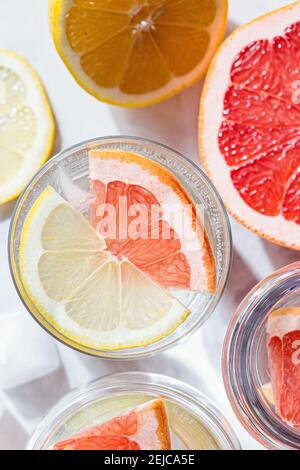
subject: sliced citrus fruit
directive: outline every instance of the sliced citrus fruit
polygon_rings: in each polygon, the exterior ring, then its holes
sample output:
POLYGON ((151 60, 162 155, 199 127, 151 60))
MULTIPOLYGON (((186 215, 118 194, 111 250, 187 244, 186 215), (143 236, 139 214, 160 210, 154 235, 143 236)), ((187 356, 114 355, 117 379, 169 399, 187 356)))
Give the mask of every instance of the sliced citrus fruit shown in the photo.
POLYGON ((53 147, 55 128, 53 116, 42 84, 35 71, 27 61, 12 51, 0 49, 0 205, 17 197, 34 173, 45 161, 49 156, 53 147))
POLYGON ((300 24, 300 3, 298 2, 259 18, 238 29, 226 40, 217 53, 211 64, 202 95, 199 124, 200 149, 202 162, 212 180, 218 189, 230 213, 248 228, 277 244, 300 250, 300 180, 299 176, 300 160, 300 70, 299 66, 300 24))
POLYGON ((300 427, 300 308, 294 307, 288 307, 276 310, 269 315, 267 328, 268 338, 269 366, 271 373, 273 394, 277 412, 284 421, 295 427, 300 427))
POLYGON ((130 106, 141 106, 159 101, 175 94, 198 80, 204 73, 211 57, 224 35, 227 15, 227 0, 130 0, 122 1, 100 0, 50 0, 50 22, 55 45, 64 62, 80 85, 99 99, 119 105, 130 106))
POLYGON ((156 399, 139 406, 127 412, 104 423, 96 426, 57 443, 53 446, 53 450, 171 450, 171 444, 167 413, 162 399, 156 399))
POLYGON ((213 292, 215 288, 215 265, 208 240, 195 206, 177 179, 164 167, 135 153, 122 151, 89 151, 91 187, 96 199, 91 206, 91 223, 105 239, 109 251, 117 257, 127 259, 163 287, 213 292), (114 209, 116 225, 112 234, 107 229, 109 218, 108 211, 114 209))
POLYGON ((28 214, 23 227, 20 244, 20 264, 21 276, 28 297, 48 322, 68 338, 90 348, 112 350, 151 344, 173 332, 185 319, 189 313, 186 307, 127 260, 118 259, 106 250, 106 244, 85 218, 68 203, 51 187, 47 187, 37 199, 28 214))

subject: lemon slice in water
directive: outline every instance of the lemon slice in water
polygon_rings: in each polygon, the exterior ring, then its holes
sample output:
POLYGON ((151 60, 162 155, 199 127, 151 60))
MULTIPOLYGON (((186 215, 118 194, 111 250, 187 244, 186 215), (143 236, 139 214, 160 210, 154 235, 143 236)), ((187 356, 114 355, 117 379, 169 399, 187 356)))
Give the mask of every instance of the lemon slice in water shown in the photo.
POLYGON ((176 329, 179 324, 183 322, 189 313, 185 306, 126 259, 117 259, 107 251, 105 241, 101 238, 84 217, 60 196, 49 186, 40 195, 29 212, 23 226, 20 244, 20 265, 22 281, 29 299, 48 322, 66 337, 85 347, 106 350, 122 349, 150 344, 165 337, 176 329))

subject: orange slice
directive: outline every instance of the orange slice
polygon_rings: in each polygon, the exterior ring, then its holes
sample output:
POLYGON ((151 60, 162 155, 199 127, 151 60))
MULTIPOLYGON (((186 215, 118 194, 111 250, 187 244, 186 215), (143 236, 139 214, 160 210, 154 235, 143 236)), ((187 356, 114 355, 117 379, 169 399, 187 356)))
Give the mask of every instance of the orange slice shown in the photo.
POLYGON ((267 329, 268 339, 269 364, 271 373, 273 394, 277 412, 284 421, 295 427, 300 427, 300 308, 296 307, 288 307, 276 310, 269 316, 267 329))
POLYGON ((173 95, 198 80, 204 73, 211 57, 224 35, 227 15, 227 0, 117 0, 50 0, 50 20, 53 37, 57 50, 74 77, 83 88, 101 100, 125 106, 141 106, 159 101, 173 95))
POLYGON ((96 200, 91 206, 91 223, 105 239, 109 251, 118 258, 128 260, 156 282, 166 288, 184 289, 213 292, 215 288, 215 264, 207 237, 197 217, 195 206, 178 181, 166 168, 137 154, 121 151, 93 151, 89 152, 91 187, 96 200), (111 234, 107 229, 109 222, 116 220, 116 228, 111 234), (114 209, 115 219, 108 218, 112 209, 114 209))
POLYGON ((211 64, 202 95, 199 124, 199 133, 201 160, 208 174, 217 188, 229 211, 236 219, 259 235, 277 244, 300 250, 300 116, 300 58, 299 54, 300 18, 300 1, 270 13, 247 24, 236 30, 221 46, 211 64))
POLYGON ((126 413, 112 419, 102 424, 96 426, 57 443, 53 446, 53 450, 171 450, 171 444, 167 413, 162 399, 156 399, 133 409, 126 413))

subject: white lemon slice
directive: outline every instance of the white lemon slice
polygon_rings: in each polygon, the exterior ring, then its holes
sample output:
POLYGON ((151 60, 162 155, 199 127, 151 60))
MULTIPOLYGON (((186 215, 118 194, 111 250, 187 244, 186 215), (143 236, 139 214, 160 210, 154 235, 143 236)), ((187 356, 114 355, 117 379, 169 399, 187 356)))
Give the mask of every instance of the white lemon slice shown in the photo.
POLYGON ((34 69, 21 57, 11 51, 0 49, 0 205, 17 197, 36 170, 44 163, 49 156, 53 147, 55 131, 55 125, 53 117, 43 86, 34 69))
POLYGON ((89 224, 88 221, 49 186, 38 198, 28 214, 23 227, 20 244, 20 267, 22 280, 30 300, 49 323, 53 325, 57 331, 77 343, 90 348, 108 350, 136 347, 150 344, 166 336, 176 329, 185 319, 189 313, 184 305, 148 277, 126 259, 120 260, 114 257, 107 251, 105 242, 89 224))

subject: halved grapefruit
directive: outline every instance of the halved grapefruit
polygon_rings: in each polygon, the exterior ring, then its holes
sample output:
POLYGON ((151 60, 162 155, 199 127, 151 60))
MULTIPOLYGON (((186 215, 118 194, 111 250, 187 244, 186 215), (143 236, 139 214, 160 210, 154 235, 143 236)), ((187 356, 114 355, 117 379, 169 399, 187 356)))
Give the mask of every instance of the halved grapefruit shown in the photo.
POLYGON ((195 206, 177 179, 164 167, 135 153, 120 151, 92 151, 89 153, 91 186, 95 199, 91 209, 91 223, 105 239, 108 249, 114 256, 127 259, 163 287, 213 292, 215 288, 215 265, 208 239, 195 206), (111 208, 115 210, 116 220, 116 230, 107 237, 108 212, 111 208))
POLYGON ((218 189, 230 213, 248 228, 274 243, 300 250, 300 35, 300 1, 259 18, 236 30, 221 46, 211 64, 202 95, 199 122, 199 136, 201 159, 208 174, 218 189))
POLYGON ((126 413, 112 419, 102 424, 96 426, 57 443, 53 446, 53 450, 171 450, 171 442, 167 413, 163 402, 160 398, 148 402, 133 409, 126 413))
POLYGON ((272 385, 274 399, 277 412, 282 419, 289 424, 295 427, 300 427, 300 308, 296 307, 289 307, 279 309, 271 313, 268 319, 267 331, 268 341, 269 365, 271 373, 272 385))

